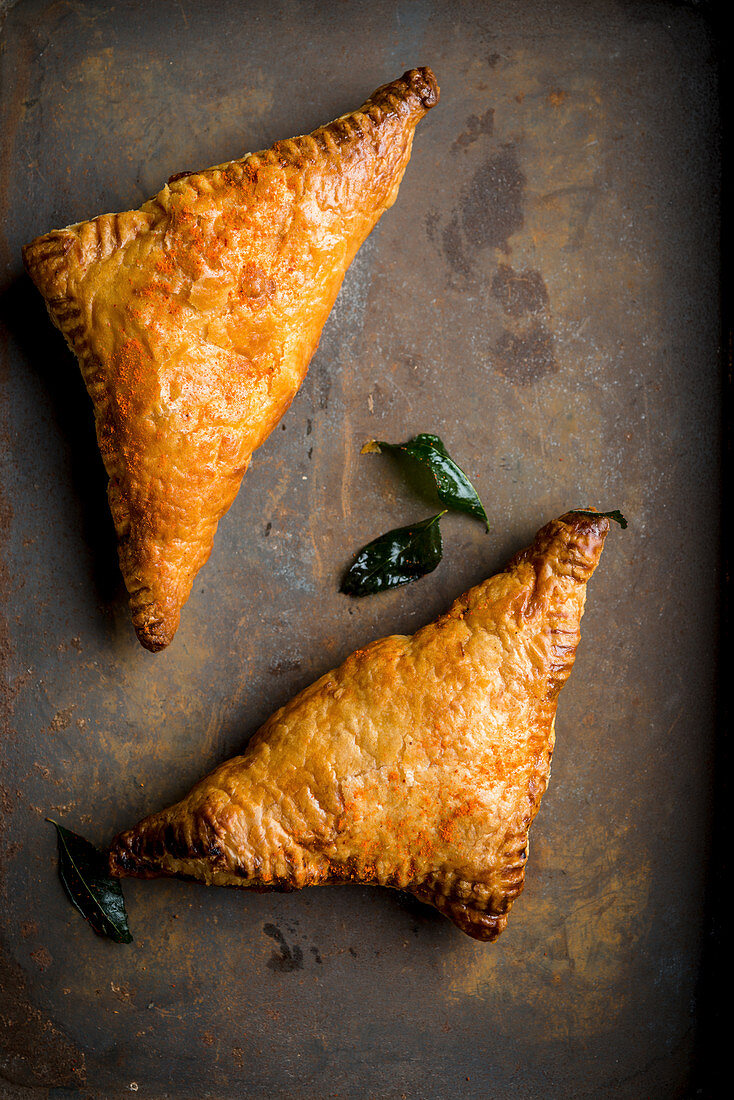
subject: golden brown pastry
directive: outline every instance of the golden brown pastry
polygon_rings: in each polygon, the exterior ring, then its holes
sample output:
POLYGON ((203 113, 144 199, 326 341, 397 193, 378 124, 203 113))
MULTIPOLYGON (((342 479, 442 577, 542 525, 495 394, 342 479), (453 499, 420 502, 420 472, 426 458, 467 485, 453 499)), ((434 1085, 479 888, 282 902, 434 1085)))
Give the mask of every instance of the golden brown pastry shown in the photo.
POLYGON ((109 477, 108 496, 119 543, 119 555, 138 639, 154 652, 170 644, 195 575, 209 557, 218 522, 231 505, 252 454, 274 428, 298 391, 350 261, 384 211, 392 205, 409 159, 415 125, 438 99, 438 86, 430 69, 422 68, 378 89, 363 107, 307 135, 276 143, 271 149, 205 171, 173 177, 160 193, 138 210, 104 216, 38 237, 23 250, 26 269, 45 299, 51 317, 78 358, 94 406, 98 442, 109 477))
POLYGON ((352 882, 398 887, 437 907, 473 938, 494 941, 505 926, 510 906, 523 888, 529 829, 549 779, 557 698, 574 662, 587 583, 599 560, 609 520, 571 512, 541 529, 530 547, 515 557, 506 569, 458 599, 447 614, 411 636, 390 636, 360 650, 276 712, 252 739, 244 754, 223 764, 175 806, 151 816, 113 841, 110 857, 112 874, 144 876, 178 875, 216 884, 265 889, 352 882))

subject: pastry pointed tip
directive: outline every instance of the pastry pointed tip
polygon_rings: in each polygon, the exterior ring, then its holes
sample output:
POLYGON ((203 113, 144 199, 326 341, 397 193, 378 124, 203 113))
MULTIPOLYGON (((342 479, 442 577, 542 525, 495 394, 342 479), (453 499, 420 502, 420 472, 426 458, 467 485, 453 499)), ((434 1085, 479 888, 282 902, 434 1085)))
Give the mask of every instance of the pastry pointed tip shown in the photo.
POLYGON ((422 67, 406 71, 402 78, 416 94, 427 111, 438 103, 440 96, 440 89, 435 76, 430 67, 422 67))
POLYGON ((149 652, 153 653, 157 653, 168 647, 174 636, 152 630, 148 630, 146 627, 136 628, 136 635, 141 646, 149 652))
POLYGON ((109 872, 112 877, 124 877, 128 872, 127 866, 128 862, 129 844, 130 832, 126 832, 115 837, 110 847, 108 854, 108 866, 109 872))
POLYGON ((603 513, 598 513, 595 509, 591 508, 584 510, 573 510, 563 515, 560 520, 580 532, 585 531, 604 537, 609 532, 610 526, 609 518, 603 513))
POLYGON ((416 121, 439 102, 440 88, 433 72, 428 66, 408 70, 399 78, 383 85, 375 91, 364 106, 364 109, 377 107, 392 115, 397 110, 399 114, 404 113, 404 108, 401 109, 400 104, 407 106, 409 117, 416 121))
POLYGON ((130 876, 148 878, 164 874, 160 859, 156 857, 156 852, 165 850, 159 828, 140 829, 142 825, 149 826, 149 818, 136 829, 129 830, 115 836, 110 846, 108 854, 108 867, 110 875, 118 878, 130 876))
POLYGON ((554 572, 572 578, 579 584, 585 584, 590 578, 598 564, 610 526, 609 520, 605 514, 590 509, 570 511, 545 525, 537 534, 532 544, 522 551, 511 560, 510 567, 525 562, 542 563, 546 566, 551 565, 554 572))
POLYGON ((161 613, 155 605, 150 603, 139 606, 134 597, 130 600, 133 624, 138 639, 143 648, 154 653, 159 652, 167 647, 173 639, 180 621, 180 609, 174 613, 161 613))

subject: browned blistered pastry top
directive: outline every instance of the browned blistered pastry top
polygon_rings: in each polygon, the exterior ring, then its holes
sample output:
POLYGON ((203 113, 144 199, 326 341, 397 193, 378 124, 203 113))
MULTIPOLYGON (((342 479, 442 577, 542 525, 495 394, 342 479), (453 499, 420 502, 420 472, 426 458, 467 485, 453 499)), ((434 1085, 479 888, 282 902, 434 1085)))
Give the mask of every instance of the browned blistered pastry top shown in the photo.
POLYGON ((588 580, 597 565, 609 524, 607 518, 571 513, 545 526, 528 549, 515 557, 504 570, 457 599, 447 614, 410 636, 389 636, 357 652, 274 714, 253 738, 244 754, 223 764, 178 804, 149 818, 115 840, 110 853, 113 873, 144 876, 179 874, 215 884, 271 888, 342 882, 363 882, 403 888, 435 906, 476 939, 494 940, 504 928, 511 903, 523 888, 529 829, 549 779, 557 698, 574 662, 588 580))
POLYGON ((50 315, 77 356, 94 405, 98 440, 109 478, 108 496, 119 543, 119 554, 138 638, 147 649, 159 650, 171 642, 195 575, 208 558, 219 520, 231 505, 251 456, 280 419, 300 386, 349 263, 383 212, 394 202, 410 153, 415 125, 438 98, 438 87, 430 69, 416 69, 376 91, 363 107, 307 135, 276 143, 271 149, 204 171, 176 177, 139 210, 105 215, 37 238, 23 250, 27 270, 46 301, 50 315))

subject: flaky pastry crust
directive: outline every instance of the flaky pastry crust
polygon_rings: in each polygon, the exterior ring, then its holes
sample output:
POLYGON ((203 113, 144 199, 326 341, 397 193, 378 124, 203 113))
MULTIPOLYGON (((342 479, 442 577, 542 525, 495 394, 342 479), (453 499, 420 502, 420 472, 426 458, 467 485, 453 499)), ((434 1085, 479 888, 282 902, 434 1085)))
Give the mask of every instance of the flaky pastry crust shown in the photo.
POLYGON ((23 249, 25 267, 45 299, 50 316, 77 357, 94 406, 98 442, 109 478, 108 498, 117 534, 121 569, 128 590, 134 626, 141 644, 153 652, 170 644, 197 572, 208 559, 219 520, 231 505, 252 454, 271 432, 297 393, 351 259, 384 211, 392 205, 409 159, 415 125, 438 98, 438 86, 430 69, 420 68, 377 90, 361 108, 307 135, 276 143, 272 148, 205 171, 173 177, 158 195, 137 210, 105 215, 37 238, 23 249))
POLYGON ((151 816, 113 841, 109 862, 113 875, 180 875, 213 884, 268 889, 351 882, 398 887, 437 907, 471 937, 495 941, 524 882, 529 829, 549 780, 557 699, 574 663, 588 580, 597 565, 609 526, 607 518, 570 513, 542 528, 529 548, 516 556, 504 570, 457 599, 447 614, 410 636, 389 636, 358 651, 274 714, 251 740, 244 754, 224 763, 177 804, 151 816))

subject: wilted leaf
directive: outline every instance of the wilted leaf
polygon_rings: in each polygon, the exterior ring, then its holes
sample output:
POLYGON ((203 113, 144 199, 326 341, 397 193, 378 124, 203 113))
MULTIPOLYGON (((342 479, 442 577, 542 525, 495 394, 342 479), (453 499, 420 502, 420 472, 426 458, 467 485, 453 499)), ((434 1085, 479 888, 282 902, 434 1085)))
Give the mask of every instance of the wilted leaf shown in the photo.
POLYGON ((109 876, 106 855, 98 850, 86 839, 47 818, 56 829, 58 844, 58 867, 60 879, 69 899, 98 935, 107 937, 119 943, 132 942, 120 881, 109 876))

